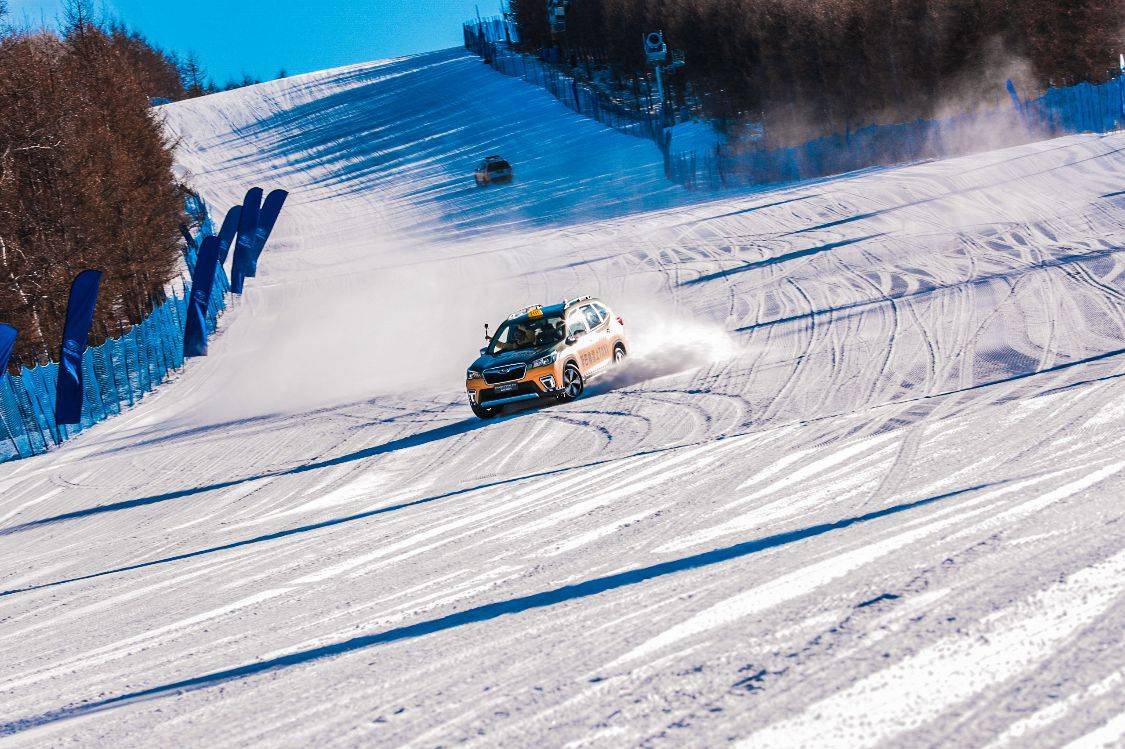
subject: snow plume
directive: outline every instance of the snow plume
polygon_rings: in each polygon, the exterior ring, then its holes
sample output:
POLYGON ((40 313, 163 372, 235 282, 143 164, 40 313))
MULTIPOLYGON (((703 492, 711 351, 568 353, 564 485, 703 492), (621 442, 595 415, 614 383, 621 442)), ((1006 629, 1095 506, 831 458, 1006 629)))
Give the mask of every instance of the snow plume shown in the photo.
MULTIPOLYGON (((464 372, 484 344, 483 322, 494 326, 518 307, 577 296, 579 291, 549 285, 545 292, 519 287, 479 259, 466 262, 451 259, 396 268, 383 265, 343 273, 324 268, 297 285, 272 285, 265 276, 246 294, 232 319, 237 321, 216 340, 213 356, 246 358, 238 364, 240 374, 200 407, 200 417, 210 422, 277 413, 302 413, 331 404, 355 403, 391 393, 422 390, 451 399, 461 398, 464 372)), ((731 358, 737 347, 722 327, 656 301, 640 290, 620 289, 600 295, 626 321, 629 355, 626 363, 596 385, 600 392, 703 367, 731 358)))
POLYGON ((1034 98, 1042 92, 1042 87, 1031 63, 1022 55, 1009 49, 999 38, 993 38, 983 48, 984 57, 980 65, 974 66, 953 79, 941 89, 935 103, 931 119, 943 119, 987 111, 997 106, 1006 109, 1009 105, 1009 95, 1006 90, 1006 81, 1013 81, 1022 99, 1034 98))
POLYGON ((1041 90, 1031 65, 1025 58, 1008 50, 1001 41, 994 39, 986 48, 986 58, 983 64, 951 82, 935 105, 932 119, 949 122, 941 131, 937 141, 930 144, 932 152, 937 156, 966 154, 1002 148, 1046 138, 1051 135, 1040 123, 1025 121, 1013 108, 1006 87, 1007 80, 1013 82, 1022 101, 1026 101, 1039 95, 1041 90))
MULTIPOLYGON (((211 422, 274 414, 304 413, 324 406, 356 403, 395 393, 423 391, 446 402, 463 398, 464 372, 484 344, 483 323, 494 327, 518 308, 595 293, 626 321, 629 360, 596 386, 602 391, 704 367, 731 357, 736 348, 722 327, 658 300, 657 292, 632 280, 611 275, 575 281, 570 272, 540 271, 529 277, 511 274, 512 267, 529 268, 523 249, 536 241, 521 235, 511 241, 494 239, 484 244, 460 243, 430 252, 377 234, 358 239, 349 234, 330 250, 315 256, 278 243, 262 276, 253 280, 221 334, 213 344, 212 357, 238 357, 238 375, 201 404, 196 417, 211 422), (273 278, 297 276, 300 281, 278 284, 273 278)), ((322 231, 321 223, 301 230, 310 233, 322 231)))
POLYGON ((717 324, 659 307, 624 304, 621 308, 626 324, 629 348, 626 362, 597 383, 596 390, 609 390, 628 386, 666 376, 702 368, 728 360, 737 353, 737 345, 727 331, 717 324))
POLYGON ((298 285, 289 287, 257 285, 240 301, 234 324, 220 338, 214 356, 248 358, 239 364, 240 374, 202 408, 204 419, 226 419, 272 413, 300 413, 328 404, 354 403, 412 387, 447 392, 453 397, 460 394, 465 367, 477 356, 482 337, 481 322, 471 311, 480 308, 480 289, 454 273, 437 274, 410 267, 314 277, 298 285), (242 354, 244 348, 255 351, 252 357, 242 354))

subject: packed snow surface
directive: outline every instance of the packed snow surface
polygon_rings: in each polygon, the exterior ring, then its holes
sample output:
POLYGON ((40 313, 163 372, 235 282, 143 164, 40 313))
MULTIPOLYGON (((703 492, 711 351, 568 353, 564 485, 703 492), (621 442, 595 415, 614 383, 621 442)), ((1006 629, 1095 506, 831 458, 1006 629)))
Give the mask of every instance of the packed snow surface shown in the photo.
POLYGON ((132 410, 47 455, 0 467, 0 745, 13 746, 438 746, 978 746, 1121 745, 1125 731, 1125 135, 1076 136, 952 160, 858 173, 759 192, 691 195, 665 182, 657 149, 567 111, 542 91, 497 73, 457 50, 296 77, 162 108, 185 175, 220 214, 254 184, 293 192, 257 277, 224 320, 210 353, 132 410), (523 409, 486 423, 471 417, 461 383, 483 331, 515 308, 586 293, 602 296, 627 322, 630 362, 573 404, 523 409), (514 162, 515 184, 477 190, 470 171, 492 152, 514 162))

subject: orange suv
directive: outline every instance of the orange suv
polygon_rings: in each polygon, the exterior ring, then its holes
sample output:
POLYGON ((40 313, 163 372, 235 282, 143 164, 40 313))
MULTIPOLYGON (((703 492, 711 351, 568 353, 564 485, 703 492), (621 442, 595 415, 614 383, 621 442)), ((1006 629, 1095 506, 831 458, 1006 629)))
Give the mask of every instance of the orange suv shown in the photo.
POLYGON ((472 410, 480 418, 492 418, 505 404, 543 399, 574 400, 580 396, 588 382, 624 359, 628 352, 623 320, 614 314, 604 302, 590 296, 546 306, 534 306, 516 312, 503 322, 491 337, 485 325, 487 345, 481 349, 480 356, 467 370, 466 388, 472 410))

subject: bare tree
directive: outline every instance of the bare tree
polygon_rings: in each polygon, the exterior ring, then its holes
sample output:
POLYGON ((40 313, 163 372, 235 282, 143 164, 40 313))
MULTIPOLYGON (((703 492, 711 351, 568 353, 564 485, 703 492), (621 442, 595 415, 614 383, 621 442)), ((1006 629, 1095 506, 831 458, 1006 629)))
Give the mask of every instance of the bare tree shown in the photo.
POLYGON ((181 192, 172 174, 173 156, 160 124, 151 116, 143 71, 136 70, 109 33, 92 22, 80 7, 61 36, 48 32, 9 34, 0 39, 0 147, 0 318, 20 331, 13 363, 30 365, 50 357, 60 337, 70 280, 82 268, 98 268, 105 273, 93 331, 94 342, 141 320, 162 299, 166 283, 175 274, 179 260, 178 226, 183 217, 181 192))
POLYGON ((180 78, 179 61, 174 54, 166 52, 150 42, 137 32, 129 30, 123 23, 116 22, 109 25, 106 30, 117 53, 124 57, 129 67, 137 76, 142 88, 149 97, 175 101, 185 98, 186 90, 180 78))

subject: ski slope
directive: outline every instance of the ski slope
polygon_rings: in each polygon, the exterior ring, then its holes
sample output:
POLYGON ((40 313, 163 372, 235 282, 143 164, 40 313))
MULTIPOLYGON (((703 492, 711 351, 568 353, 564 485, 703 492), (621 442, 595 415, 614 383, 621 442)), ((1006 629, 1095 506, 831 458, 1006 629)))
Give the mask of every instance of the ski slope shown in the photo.
POLYGON ((440 746, 992 746, 1121 745, 1125 730, 1125 135, 1076 136, 1000 151, 743 193, 688 194, 664 181, 656 147, 572 114, 544 93, 456 49, 296 77, 169 106, 162 113, 179 145, 178 168, 220 214, 254 184, 293 193, 249 291, 224 318, 208 358, 196 361, 128 414, 95 427, 53 453, 0 468, 0 746, 440 746), (480 344, 481 327, 518 307, 584 293, 601 295, 624 317, 633 342, 628 365, 573 404, 524 409, 485 423, 469 414, 460 379, 480 344), (488 152, 514 161, 513 186, 476 190, 470 170, 488 152))

